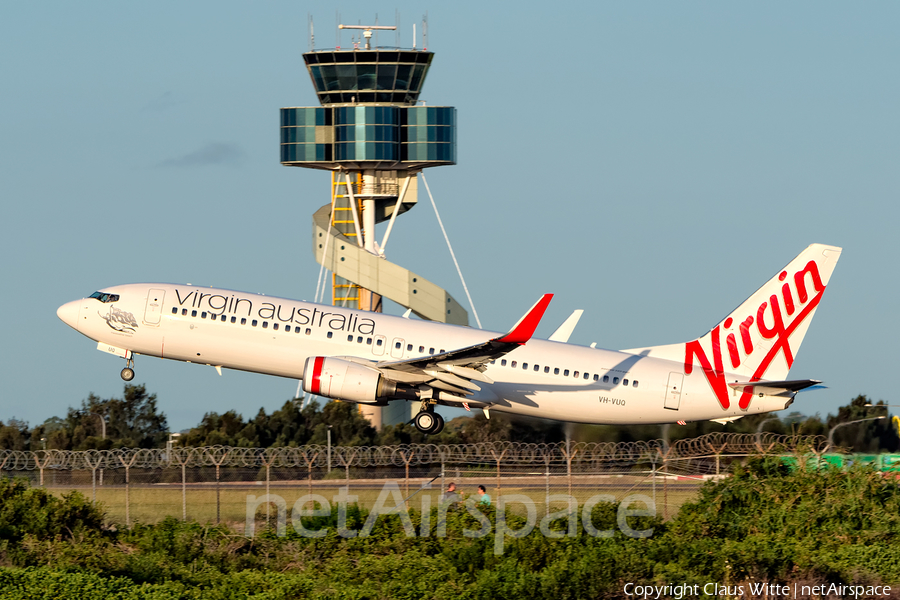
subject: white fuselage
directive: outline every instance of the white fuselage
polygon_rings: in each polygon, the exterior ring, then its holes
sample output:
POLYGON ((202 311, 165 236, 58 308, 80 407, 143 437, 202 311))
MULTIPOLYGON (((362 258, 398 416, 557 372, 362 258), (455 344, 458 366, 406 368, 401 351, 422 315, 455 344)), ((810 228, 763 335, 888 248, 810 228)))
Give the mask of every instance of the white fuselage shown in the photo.
MULTIPOLYGON (((122 355, 126 352, 298 379, 302 377, 305 360, 311 357, 351 357, 376 362, 406 359, 471 346, 496 337, 495 333, 469 328, 227 290, 168 284, 132 284, 106 288, 101 292, 120 296, 115 302, 90 298, 68 303, 59 309, 60 318, 84 335, 98 342, 99 349, 122 355)), ((485 373, 494 383, 480 383, 481 389, 469 399, 490 404, 492 410, 573 422, 616 424, 663 423, 727 418, 783 409, 790 398, 774 396, 755 397, 746 411, 735 402, 723 409, 701 368, 687 376, 682 362, 534 339, 487 365, 485 373)))

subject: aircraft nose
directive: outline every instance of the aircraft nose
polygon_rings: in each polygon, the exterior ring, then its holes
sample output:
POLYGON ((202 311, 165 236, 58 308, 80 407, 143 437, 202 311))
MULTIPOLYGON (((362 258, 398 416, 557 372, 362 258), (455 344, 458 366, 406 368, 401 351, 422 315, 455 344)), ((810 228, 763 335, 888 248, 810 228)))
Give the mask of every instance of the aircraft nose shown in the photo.
POLYGON ((65 323, 71 327, 77 329, 78 320, 81 303, 81 301, 73 301, 60 306, 57 312, 58 317, 65 323))

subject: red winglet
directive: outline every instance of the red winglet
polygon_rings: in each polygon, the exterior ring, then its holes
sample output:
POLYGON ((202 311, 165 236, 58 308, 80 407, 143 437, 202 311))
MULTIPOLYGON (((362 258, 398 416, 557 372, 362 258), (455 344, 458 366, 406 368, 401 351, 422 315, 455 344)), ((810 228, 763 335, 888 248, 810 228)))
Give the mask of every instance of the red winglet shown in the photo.
POLYGON ((546 309, 554 294, 545 294, 513 328, 511 331, 504 336, 496 339, 496 341, 504 343, 512 343, 522 345, 530 340, 546 309))

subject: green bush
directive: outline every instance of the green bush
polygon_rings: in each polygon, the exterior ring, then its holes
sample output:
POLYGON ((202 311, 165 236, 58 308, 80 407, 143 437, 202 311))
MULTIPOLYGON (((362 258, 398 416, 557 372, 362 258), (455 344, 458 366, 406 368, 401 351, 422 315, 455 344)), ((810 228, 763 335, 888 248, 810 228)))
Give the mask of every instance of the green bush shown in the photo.
MULTIPOLYGON (((303 538, 290 527, 283 538, 270 528, 250 539, 228 528, 168 519, 154 525, 139 524, 128 530, 108 531, 101 529, 102 513, 75 493, 58 500, 21 482, 0 480, 0 530, 7 564, 26 568, 0 569, 0 598, 81 598, 89 596, 120 598, 372 598, 568 598, 623 597, 623 582, 703 584, 707 582, 789 581, 893 584, 900 581, 900 559, 892 549, 900 531, 900 487, 868 469, 789 472, 780 461, 750 460, 735 469, 732 477, 705 484, 695 502, 686 503, 669 523, 653 517, 631 518, 630 527, 655 531, 647 539, 628 538, 615 527, 618 504, 597 504, 590 515, 597 530, 616 530, 611 537, 590 537, 579 527, 574 537, 545 538, 537 528, 525 537, 504 539, 505 552, 496 556, 494 534, 497 512, 493 506, 482 511, 492 526, 492 534, 479 538, 465 537, 464 530, 477 530, 482 523, 466 510, 450 510, 442 526, 447 536, 438 537, 438 509, 424 516, 411 510, 410 521, 418 534, 427 519, 430 535, 409 537, 399 515, 380 515, 369 537, 340 538, 337 506, 325 517, 303 518, 306 528, 328 530, 324 538, 303 538)), ((360 530, 369 514, 353 504, 347 508, 347 528, 360 530)), ((516 529, 524 523, 522 516, 505 514, 508 527, 516 529)), ((559 518, 550 528, 564 534, 567 523, 559 518)))

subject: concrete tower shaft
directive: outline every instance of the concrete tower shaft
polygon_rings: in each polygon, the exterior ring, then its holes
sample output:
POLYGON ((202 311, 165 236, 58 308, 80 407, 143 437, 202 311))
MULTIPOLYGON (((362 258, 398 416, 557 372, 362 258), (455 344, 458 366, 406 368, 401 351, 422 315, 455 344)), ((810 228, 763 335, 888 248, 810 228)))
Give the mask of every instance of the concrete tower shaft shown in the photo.
MULTIPOLYGON (((333 273, 332 298, 333 304, 380 312, 382 295, 414 311, 417 315, 430 320, 468 325, 467 312, 446 291, 418 275, 385 260, 384 249, 397 217, 417 204, 417 175, 423 168, 456 164, 456 111, 454 107, 420 105, 419 98, 435 54, 426 50, 371 47, 372 30, 394 27, 340 26, 364 31, 365 48, 311 50, 302 57, 321 106, 281 108, 281 164, 332 171, 331 202, 317 210, 313 219, 313 248, 317 261, 333 273), (375 224, 390 220, 383 240, 375 240, 375 224)), ((384 422, 406 422, 409 413, 388 416, 384 422)))

